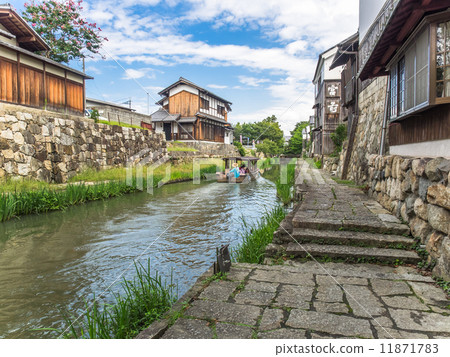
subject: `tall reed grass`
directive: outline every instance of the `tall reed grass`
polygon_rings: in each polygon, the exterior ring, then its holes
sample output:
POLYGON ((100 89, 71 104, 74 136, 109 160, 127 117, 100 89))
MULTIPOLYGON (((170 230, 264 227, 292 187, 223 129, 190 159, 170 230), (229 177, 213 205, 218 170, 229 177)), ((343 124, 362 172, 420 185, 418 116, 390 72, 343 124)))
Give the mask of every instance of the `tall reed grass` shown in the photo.
POLYGON ((278 178, 275 183, 276 185, 277 191, 277 195, 283 203, 284 205, 288 205, 293 199, 293 191, 295 183, 295 165, 288 165, 287 168, 287 178, 286 183, 282 183, 282 182, 281 178, 278 178))
POLYGON ((100 302, 94 298, 92 302, 85 301, 86 311, 81 318, 73 316, 65 316, 66 325, 61 329, 40 329, 53 331, 57 335, 65 338, 86 339, 126 339, 133 338, 153 322, 161 318, 164 313, 168 311, 176 300, 175 288, 171 280, 168 285, 157 273, 151 274, 150 260, 148 260, 147 265, 135 264, 136 274, 135 278, 131 280, 122 279, 121 284, 122 294, 111 292, 114 301, 108 304, 100 302))
POLYGON ((242 243, 232 250, 232 257, 236 262, 245 263, 254 263, 259 264, 263 263, 265 255, 265 250, 267 245, 272 242, 274 233, 278 228, 281 222, 285 217, 286 213, 283 207, 279 206, 265 213, 257 224, 249 225, 243 218, 243 227, 244 231, 242 234, 242 243))

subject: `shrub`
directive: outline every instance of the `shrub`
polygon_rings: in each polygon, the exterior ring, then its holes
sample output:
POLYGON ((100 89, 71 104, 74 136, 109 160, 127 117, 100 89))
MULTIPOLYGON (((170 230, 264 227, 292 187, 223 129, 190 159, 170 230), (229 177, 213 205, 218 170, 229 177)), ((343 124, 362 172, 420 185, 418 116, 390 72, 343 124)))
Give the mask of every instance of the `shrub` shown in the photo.
POLYGON ((238 149, 240 156, 245 156, 246 154, 245 150, 241 143, 238 141, 234 141, 233 143, 236 148, 238 149))
POLYGON ((333 142, 335 146, 335 148, 332 154, 336 156, 342 151, 342 147, 343 143, 347 137, 347 129, 346 125, 342 124, 341 124, 336 128, 335 132, 331 133, 330 137, 333 142))

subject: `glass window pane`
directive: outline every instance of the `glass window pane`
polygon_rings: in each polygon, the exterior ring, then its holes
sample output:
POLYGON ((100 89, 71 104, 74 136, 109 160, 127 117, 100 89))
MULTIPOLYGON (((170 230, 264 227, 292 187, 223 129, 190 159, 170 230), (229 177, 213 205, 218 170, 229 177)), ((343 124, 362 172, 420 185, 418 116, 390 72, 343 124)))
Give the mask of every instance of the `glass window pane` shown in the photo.
POLYGON ((416 78, 416 105, 418 105, 428 101, 428 68, 426 67, 422 70, 417 73, 416 78))
POLYGON ((436 65, 439 67, 444 65, 444 54, 438 54, 436 57, 436 65))
POLYGON ((443 97, 444 91, 444 83, 442 82, 437 82, 436 87, 436 96, 440 98, 441 97, 443 97))
POLYGON ((448 96, 446 97, 450 96, 450 81, 446 81, 445 84, 445 96, 448 96))
POLYGON ((444 70, 444 79, 446 80, 450 80, 450 67, 445 67, 444 70))
POLYGON ((405 91, 406 85, 405 80, 405 60, 406 59, 402 58, 399 63, 398 71, 399 73, 398 78, 398 82, 399 92, 398 90, 399 100, 398 98, 399 104, 398 109, 400 113, 404 112, 405 108, 405 91))
POLYGON ((406 79, 406 110, 413 108, 415 105, 415 49, 414 45, 406 52, 405 57, 406 79))
POLYGON ((447 22, 446 24, 445 35, 446 47, 446 51, 450 51, 450 22, 447 22))
POLYGON ((444 78, 444 68, 442 67, 438 68, 437 69, 437 78, 438 82, 439 80, 443 80, 444 78))
POLYGON ((445 25, 446 24, 442 23, 438 25, 437 30, 437 52, 443 52, 444 50, 445 38, 444 40, 445 29, 445 25))

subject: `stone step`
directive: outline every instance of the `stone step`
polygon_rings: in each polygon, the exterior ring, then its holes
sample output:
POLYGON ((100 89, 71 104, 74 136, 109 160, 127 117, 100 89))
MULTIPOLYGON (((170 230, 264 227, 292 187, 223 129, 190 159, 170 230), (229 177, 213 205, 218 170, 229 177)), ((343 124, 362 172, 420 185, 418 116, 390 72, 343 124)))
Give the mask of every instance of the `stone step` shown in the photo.
POLYGON ((345 245, 367 247, 392 248, 397 249, 410 249, 414 246, 415 242, 412 238, 398 235, 391 235, 367 232, 345 231, 340 231, 320 230, 305 228, 294 228, 290 235, 285 232, 285 234, 280 233, 277 237, 274 237, 274 243, 280 244, 293 242, 304 243, 326 244, 333 245, 345 245))
POLYGON ((302 211, 298 211, 292 220, 292 224, 293 228, 305 228, 321 230, 334 230, 355 231, 379 233, 383 234, 408 235, 410 234, 410 230, 407 225, 403 224, 388 222, 384 222, 380 220, 376 220, 372 217, 363 218, 356 220, 336 219, 314 218, 302 216, 302 211))
POLYGON ((325 258, 323 257, 349 259, 357 261, 362 258, 367 259, 369 263, 373 261, 380 262, 394 263, 401 262, 411 264, 416 264, 422 259, 413 251, 407 251, 395 249, 390 249, 367 247, 360 247, 336 245, 323 245, 307 243, 306 244, 288 243, 286 250, 286 255, 303 258, 308 256, 308 253, 315 258, 325 258))

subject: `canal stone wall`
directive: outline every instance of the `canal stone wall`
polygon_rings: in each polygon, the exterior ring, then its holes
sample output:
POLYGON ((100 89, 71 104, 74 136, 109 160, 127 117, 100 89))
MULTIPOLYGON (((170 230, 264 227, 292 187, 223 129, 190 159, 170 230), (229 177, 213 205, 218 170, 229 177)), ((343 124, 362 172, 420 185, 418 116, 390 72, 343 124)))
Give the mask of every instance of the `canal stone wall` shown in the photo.
POLYGON ((84 169, 89 168, 100 169, 125 165, 131 158, 135 164, 143 160, 150 163, 167 156, 166 142, 162 134, 157 134, 146 130, 98 124, 88 118, 67 115, 6 104, 0 104, 0 178, 30 178, 50 182, 63 183, 84 169))
POLYGON ((199 141, 195 142, 182 142, 182 146, 192 149, 194 149, 197 151, 171 151, 170 154, 171 157, 180 161, 187 161, 191 160, 195 158, 220 158, 230 156, 240 156, 239 152, 235 146, 231 144, 218 143, 210 142, 204 142, 199 141))

